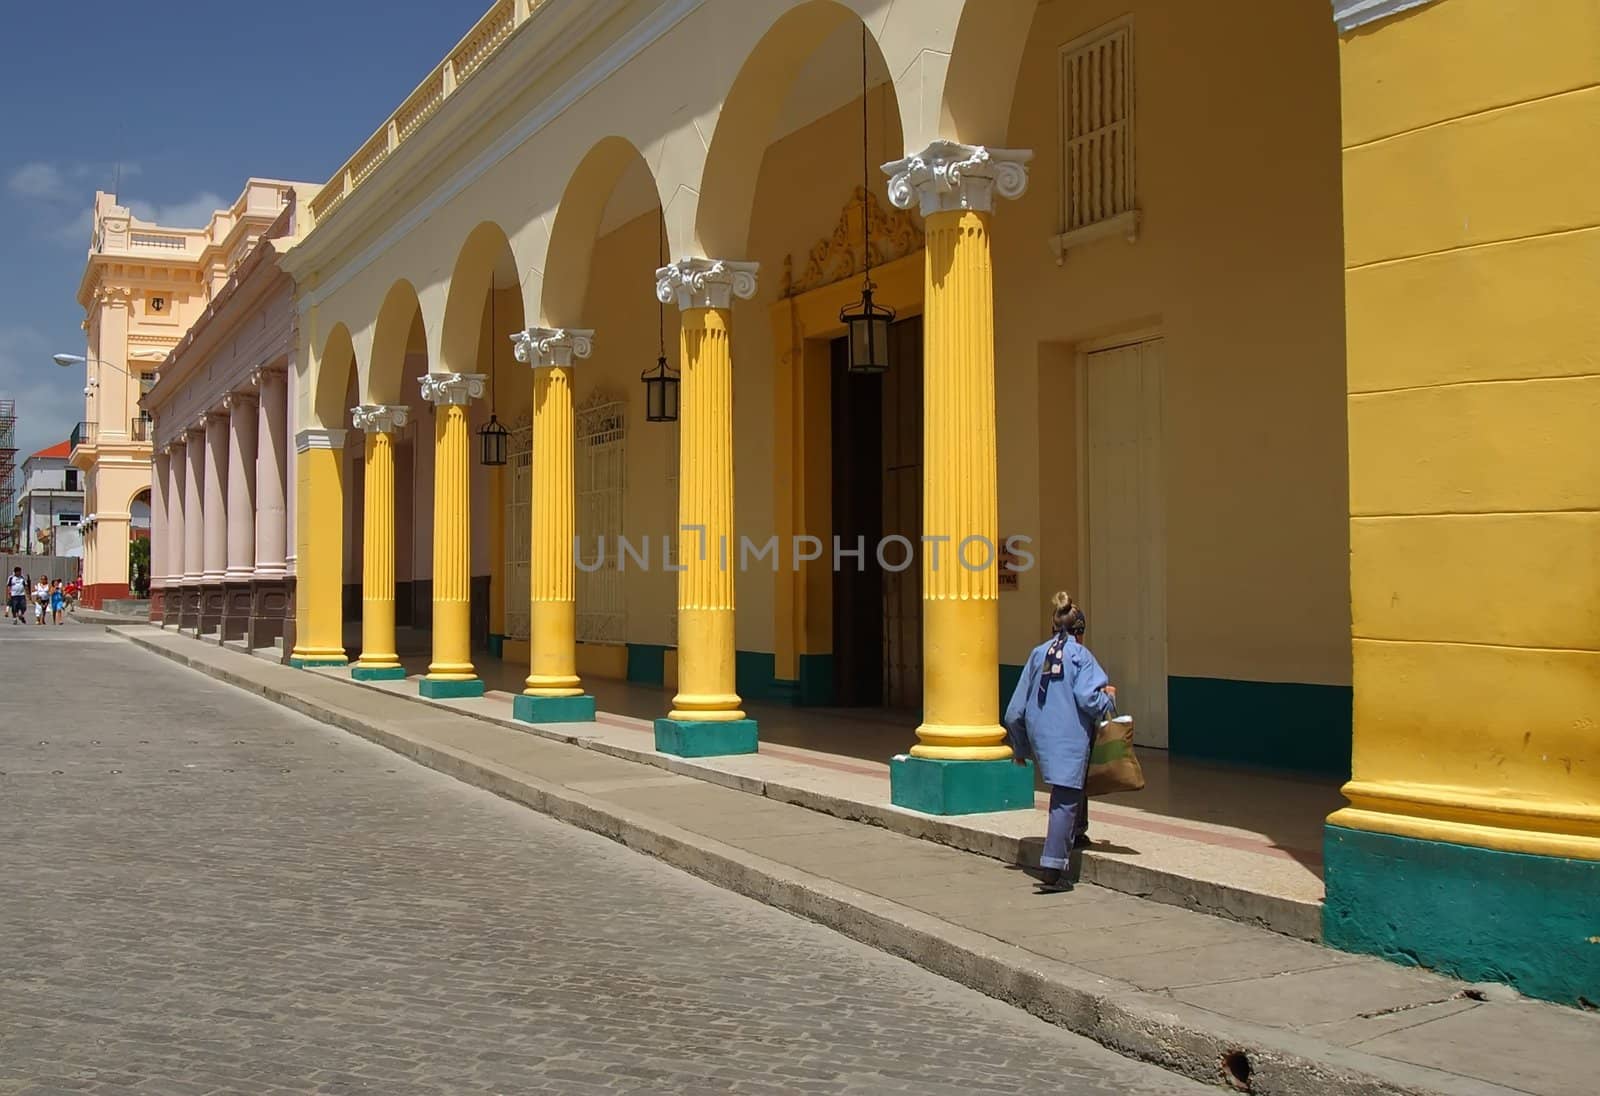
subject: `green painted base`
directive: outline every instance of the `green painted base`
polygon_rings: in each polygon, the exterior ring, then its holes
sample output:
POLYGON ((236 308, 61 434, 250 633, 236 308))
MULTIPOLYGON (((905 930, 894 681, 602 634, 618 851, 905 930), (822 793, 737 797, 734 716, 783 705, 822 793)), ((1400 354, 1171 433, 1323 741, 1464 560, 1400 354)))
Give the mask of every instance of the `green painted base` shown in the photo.
POLYGON ((291 657, 288 664, 293 668, 317 668, 342 667, 349 664, 348 659, 340 658, 307 658, 291 657))
POLYGON ((353 680, 365 681, 402 680, 407 676, 406 670, 401 666, 372 667, 357 665, 351 668, 351 676, 353 680))
POLYGON ((485 692, 485 685, 481 679, 457 680, 436 680, 424 677, 419 681, 419 694, 425 698, 440 699, 482 697, 485 692))
POLYGON ((984 761, 956 761, 929 759, 901 755, 890 760, 891 802, 894 806, 934 815, 956 815, 1030 809, 1034 807, 1034 771, 1032 762, 1021 766, 1010 760, 984 761))
POLYGON ((516 720, 532 723, 594 722, 596 713, 596 703, 594 697, 589 695, 570 697, 548 697, 525 695, 519 695, 514 698, 513 715, 516 720))
POLYGON ((757 721, 748 719, 725 722, 688 721, 659 718, 655 722, 655 747, 658 752, 676 756, 694 758, 756 753, 758 749, 757 721))
POLYGON ((1600 1001, 1600 945, 1596 945, 1596 909, 1600 907, 1600 862, 1516 853, 1326 826, 1324 851, 1327 892, 1323 913, 1324 943, 1344 950, 1373 954, 1407 966, 1421 966, 1467 980, 1505 982, 1526 995, 1573 1005, 1600 1001))
POLYGON ((501 634, 490 633, 488 637, 488 651, 491 656, 497 659, 503 659, 505 636, 501 634))

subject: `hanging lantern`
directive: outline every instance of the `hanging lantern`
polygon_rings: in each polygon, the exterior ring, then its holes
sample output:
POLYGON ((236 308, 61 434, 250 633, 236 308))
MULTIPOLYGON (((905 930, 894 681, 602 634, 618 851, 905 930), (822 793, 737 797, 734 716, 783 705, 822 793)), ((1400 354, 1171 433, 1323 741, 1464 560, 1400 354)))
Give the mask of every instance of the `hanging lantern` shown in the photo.
POLYGON ((861 191, 861 212, 863 224, 863 269, 864 279, 861 300, 841 310, 840 318, 847 328, 848 372, 860 375, 875 375, 884 373, 890 365, 889 329, 896 316, 894 310, 875 304, 873 297, 874 284, 870 276, 872 256, 871 235, 868 129, 868 59, 867 30, 862 26, 862 101, 863 185, 861 191))
POLYGON ((890 324, 895 320, 895 311, 876 304, 873 298, 873 283, 869 280, 864 284, 862 299, 840 311, 840 319, 847 326, 848 369, 852 374, 870 375, 884 373, 889 367, 890 324))
POLYGON ((503 466, 507 464, 508 431, 499 423, 496 416, 492 412, 490 421, 479 431, 480 449, 480 464, 487 466, 503 466))
POLYGON ((660 356, 654 370, 646 370, 641 376, 646 388, 646 420, 650 422, 676 422, 679 417, 679 377, 677 371, 670 367, 665 356, 660 356))

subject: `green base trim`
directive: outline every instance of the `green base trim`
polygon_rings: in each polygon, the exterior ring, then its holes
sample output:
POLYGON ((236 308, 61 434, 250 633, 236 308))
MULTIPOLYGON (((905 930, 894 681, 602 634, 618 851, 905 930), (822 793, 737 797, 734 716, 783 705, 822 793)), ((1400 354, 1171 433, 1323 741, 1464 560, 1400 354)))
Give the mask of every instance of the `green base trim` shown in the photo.
POLYGON ((1259 682, 1210 678, 1168 677, 1169 748, 1173 756, 1297 771, 1347 780, 1350 775, 1353 691, 1349 686, 1259 682))
POLYGON ((591 695, 568 697, 547 697, 522 694, 514 697, 513 716, 516 720, 531 723, 571 723, 596 721, 596 699, 591 695))
POLYGON ((1403 965, 1429 968, 1464 980, 1505 982, 1526 995, 1573 1005, 1600 1001, 1600 862, 1501 851, 1330 826, 1325 827, 1324 857, 1327 892, 1323 914, 1324 943, 1343 950, 1376 955, 1403 965))
POLYGON ((741 698, 748 701, 770 701, 783 702, 783 698, 775 687, 775 655, 768 652, 737 650, 735 654, 735 688, 741 698))
POLYGON ((832 653, 800 654, 798 658, 798 677, 795 704, 802 706, 832 706, 835 698, 833 684, 834 662, 832 653))
POLYGON ((655 722, 655 747, 657 752, 681 757, 694 758, 756 753, 758 749, 757 721, 749 719, 721 722, 686 721, 659 717, 655 722))
POLYGON ((774 678, 770 685, 768 701, 789 706, 794 706, 798 703, 799 689, 799 680, 782 679, 774 678))
POLYGON ((1004 713, 1007 709, 1017 685, 1020 680, 1025 667, 1021 665, 1001 664, 998 671, 999 677, 999 712, 1004 713))
POLYGON ((351 676, 353 680, 363 681, 402 680, 407 677, 406 669, 402 666, 372 667, 357 665, 351 668, 351 676))
POLYGON ((663 686, 665 682, 665 653, 672 648, 663 645, 627 643, 627 682, 637 684, 663 686))
POLYGON ((345 658, 309 658, 291 657, 288 664, 294 668, 316 668, 341 667, 349 665, 349 660, 345 658))
POLYGON ((485 685, 481 679, 457 680, 436 680, 424 677, 419 683, 419 694, 425 698, 436 699, 447 699, 480 697, 485 694, 485 685))
POLYGON ((504 645, 506 637, 502 634, 490 633, 487 638, 487 648, 488 652, 492 657, 503 660, 504 645))
POLYGON ((956 815, 1030 809, 1034 807, 1034 768, 1031 762, 1021 766, 1010 760, 982 761, 958 761, 931 759, 901 755, 890 761, 891 803, 895 806, 932 815, 956 815))

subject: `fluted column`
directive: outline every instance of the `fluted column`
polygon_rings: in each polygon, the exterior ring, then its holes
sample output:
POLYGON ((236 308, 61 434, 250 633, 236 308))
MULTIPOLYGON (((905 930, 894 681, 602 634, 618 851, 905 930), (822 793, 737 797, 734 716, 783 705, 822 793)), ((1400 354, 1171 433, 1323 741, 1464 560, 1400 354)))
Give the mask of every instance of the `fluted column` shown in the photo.
MULTIPOLYGON (((152 452, 152 478, 151 483, 149 581, 151 601, 150 620, 160 625, 164 620, 168 548, 168 499, 170 464, 170 456, 165 449, 152 452)), ((51 549, 60 555, 59 549, 53 545, 51 549)))
POLYGON ((255 399, 252 393, 234 392, 225 397, 225 405, 229 411, 226 534, 226 579, 230 582, 248 581, 254 573, 257 422, 255 399))
POLYGON ((229 415, 225 410, 216 410, 207 414, 205 422, 205 476, 203 518, 203 579, 207 584, 223 582, 227 564, 228 451, 229 415))
POLYGON ((183 571, 183 599, 182 628, 199 630, 202 597, 200 589, 204 570, 204 505, 206 454, 205 421, 202 417, 188 430, 186 448, 185 525, 183 571))
POLYGON ((166 543, 162 545, 167 589, 162 625, 177 627, 182 617, 185 542, 185 498, 187 457, 185 444, 181 437, 167 446, 168 461, 167 468, 168 489, 166 498, 168 515, 166 543))
POLYGON ((471 435, 467 404, 484 393, 484 374, 432 373, 420 378, 423 398, 436 405, 433 582, 433 657, 426 676, 419 684, 421 695, 435 698, 481 696, 485 688, 471 661, 470 547, 471 435))
POLYGON ((571 369, 575 360, 590 356, 593 331, 531 328, 514 336, 516 359, 533 367, 532 504, 530 599, 530 671, 523 694, 514 701, 514 717, 531 722, 569 722, 594 720, 595 699, 585 694, 576 667, 574 412, 571 369))
POLYGON ((890 201, 904 209, 917 202, 925 219, 923 556, 924 714, 910 758, 897 758, 891 769, 893 802, 932 813, 949 814, 1033 806, 1031 772, 1012 765, 998 711, 999 624, 996 407, 994 365, 994 313, 990 226, 994 196, 1017 197, 1025 190, 1030 153, 937 141, 918 154, 888 165, 890 201))
POLYGON ((252 378, 258 389, 258 422, 255 479, 256 494, 255 541, 255 573, 257 578, 282 578, 286 573, 287 539, 287 457, 289 440, 286 428, 286 373, 281 367, 259 370, 252 378))
POLYGON ((344 665, 347 661, 343 640, 342 598, 344 502, 341 461, 346 431, 312 426, 297 432, 295 439, 296 461, 297 550, 295 643, 290 658, 291 667, 317 667, 344 665))
POLYGON ((664 303, 676 303, 681 312, 681 353, 679 555, 683 569, 678 576, 678 693, 666 718, 656 720, 656 749, 686 757, 755 752, 758 727, 744 713, 736 690, 733 558, 737 557, 733 526, 734 498, 731 325, 733 297, 748 299, 755 294, 758 264, 685 257, 657 271, 657 297, 664 303))
POLYGON ((393 433, 406 425, 410 411, 405 405, 361 405, 351 409, 354 428, 365 432, 364 472, 362 653, 351 673, 357 680, 397 680, 407 676, 397 654, 395 619, 395 483, 393 433))

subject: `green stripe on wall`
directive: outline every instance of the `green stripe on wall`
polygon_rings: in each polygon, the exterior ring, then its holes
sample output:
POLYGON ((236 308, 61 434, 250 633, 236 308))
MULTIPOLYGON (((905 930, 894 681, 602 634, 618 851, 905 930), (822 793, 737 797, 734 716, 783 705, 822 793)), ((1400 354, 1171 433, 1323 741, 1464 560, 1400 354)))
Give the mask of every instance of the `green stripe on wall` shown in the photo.
POLYGON ((627 648, 627 681, 631 683, 660 686, 664 685, 664 660, 666 651, 671 649, 663 645, 628 643, 627 648))
POLYGON ((1352 689, 1347 686, 1256 682, 1213 678, 1168 677, 1169 751, 1175 756, 1292 770, 1348 780, 1352 745, 1352 689))

